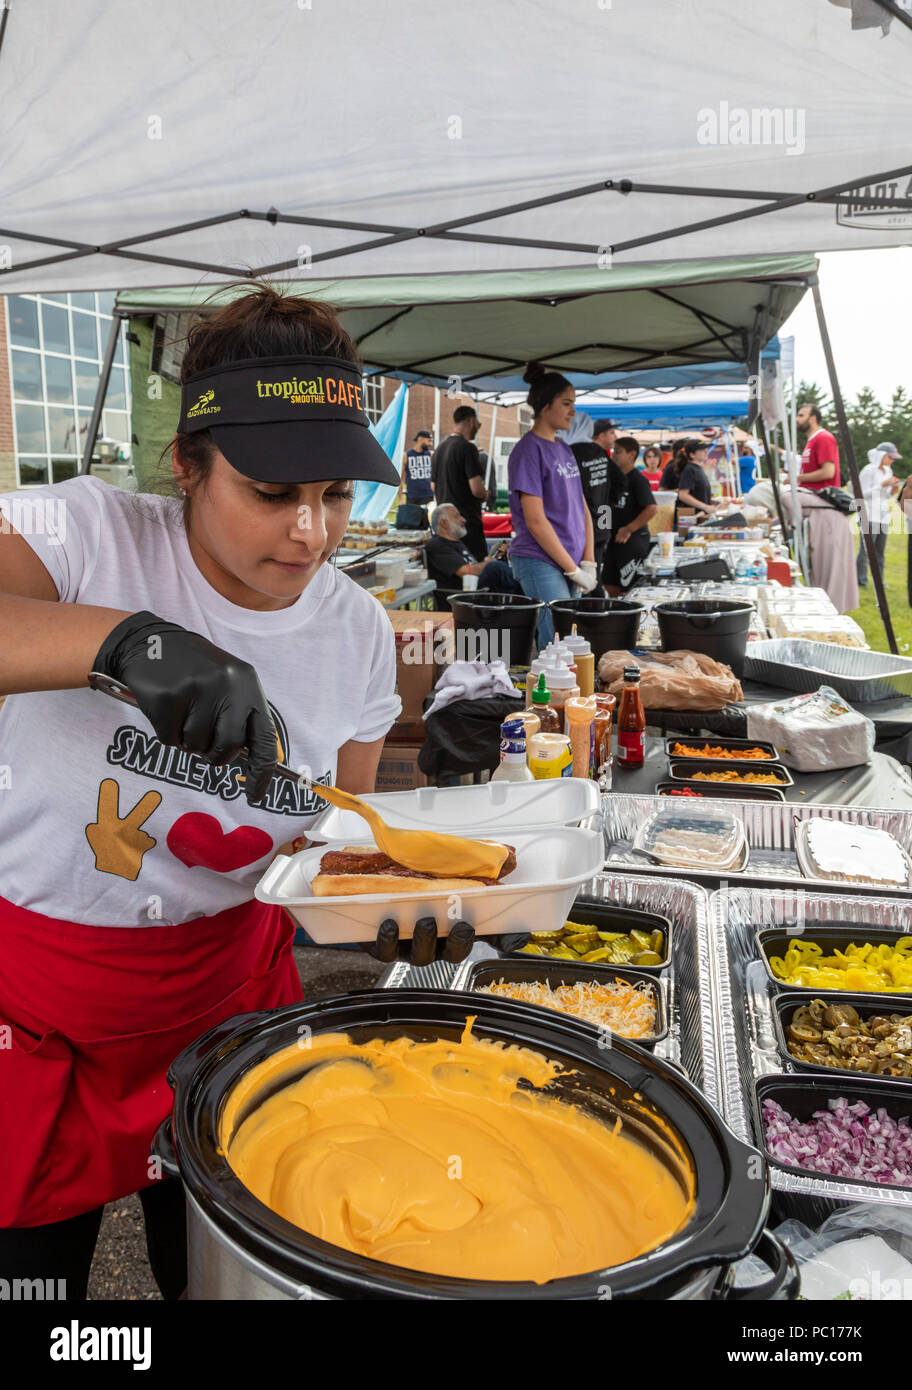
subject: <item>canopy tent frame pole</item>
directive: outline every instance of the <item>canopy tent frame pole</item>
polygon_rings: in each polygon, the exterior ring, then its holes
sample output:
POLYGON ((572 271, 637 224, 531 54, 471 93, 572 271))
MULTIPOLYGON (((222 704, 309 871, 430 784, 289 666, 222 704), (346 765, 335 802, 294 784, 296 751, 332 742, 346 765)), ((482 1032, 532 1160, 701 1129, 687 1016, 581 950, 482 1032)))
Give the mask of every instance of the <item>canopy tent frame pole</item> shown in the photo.
POLYGON ((80 474, 88 474, 91 470, 91 460, 99 430, 102 411, 108 387, 124 316, 115 309, 108 335, 104 358, 87 431, 85 447, 79 469, 80 474))
POLYGON ((828 375, 843 446, 855 496, 859 503, 859 521, 862 543, 865 547, 879 611, 891 653, 898 654, 898 647, 892 623, 884 582, 870 529, 867 507, 863 494, 855 451, 839 382, 819 285, 819 279, 816 275, 809 278, 828 375))
POLYGON ((791 528, 786 523, 781 497, 778 470, 773 458, 771 442, 767 434, 766 427, 762 413, 758 413, 756 424, 759 428, 764 451, 764 455, 768 463, 770 481, 773 491, 777 513, 783 532, 783 536, 792 551, 791 528))
MULTIPOLYGON (((421 238, 426 238, 566 252, 594 256, 605 253, 603 245, 455 230, 607 191, 627 196, 631 193, 760 201, 761 205, 619 242, 607 248, 613 254, 810 203, 838 203, 853 188, 895 181, 912 174, 912 164, 869 175, 858 175, 842 183, 798 194, 640 183, 628 178, 610 178, 517 203, 470 214, 423 227, 399 227, 297 214, 283 214, 273 207, 264 212, 242 208, 173 227, 161 228, 99 245, 63 239, 34 232, 18 232, 10 228, 0 228, 0 237, 68 248, 62 253, 0 269, 1 276, 99 254, 251 280, 298 266, 297 258, 255 267, 214 265, 185 258, 125 249, 201 227, 243 219, 264 220, 275 226, 280 222, 296 225, 386 233, 372 238, 312 254, 311 265, 421 238)), ((866 197, 867 207, 912 211, 912 198, 898 197, 866 197)))

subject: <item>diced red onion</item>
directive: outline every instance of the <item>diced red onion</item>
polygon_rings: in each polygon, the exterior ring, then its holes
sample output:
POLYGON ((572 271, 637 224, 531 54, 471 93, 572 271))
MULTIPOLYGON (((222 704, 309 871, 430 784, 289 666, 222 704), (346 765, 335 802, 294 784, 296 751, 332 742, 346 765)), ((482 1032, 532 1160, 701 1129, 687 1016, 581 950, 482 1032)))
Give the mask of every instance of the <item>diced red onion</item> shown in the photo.
POLYGON ((762 1105, 767 1147, 770 1154, 782 1163, 834 1177, 912 1186, 912 1127, 905 1117, 896 1122, 883 1107, 873 1111, 862 1101, 851 1103, 843 1096, 828 1101, 828 1110, 815 1112, 810 1121, 798 1122, 776 1102, 766 1099, 762 1105))

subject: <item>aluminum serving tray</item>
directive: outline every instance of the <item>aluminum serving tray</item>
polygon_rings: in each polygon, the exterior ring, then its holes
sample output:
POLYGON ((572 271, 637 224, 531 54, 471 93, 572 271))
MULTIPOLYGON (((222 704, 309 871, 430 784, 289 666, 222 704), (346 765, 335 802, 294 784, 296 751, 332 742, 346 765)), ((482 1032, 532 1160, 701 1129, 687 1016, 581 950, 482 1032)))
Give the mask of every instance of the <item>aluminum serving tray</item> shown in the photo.
MULTIPOLYGON (((711 980, 712 952, 709 925, 709 897, 701 887, 678 880, 602 874, 580 887, 580 894, 614 904, 662 914, 672 920, 673 957, 663 985, 669 1020, 669 1034, 655 1045, 654 1054, 683 1068, 689 1077, 715 1107, 722 1108, 717 1054, 714 991, 711 980)), ((486 943, 478 943, 467 961, 457 966, 438 961, 426 967, 413 967, 403 961, 394 962, 376 983, 378 988, 460 989, 474 961, 495 959, 501 954, 486 943)))
POLYGON ((834 643, 812 642, 797 638, 776 638, 750 644, 745 660, 744 677, 803 693, 812 693, 822 685, 828 685, 847 700, 860 703, 871 703, 912 694, 912 659, 893 655, 842 646, 834 643))
MULTIPOLYGON (((648 873, 685 875, 703 882, 724 879, 729 885, 755 885, 759 882, 779 884, 785 879, 805 888, 891 898, 909 896, 911 889, 806 878, 802 873, 795 846, 795 822, 817 817, 883 829, 894 836, 908 854, 912 849, 912 811, 753 800, 716 800, 707 796, 704 803, 695 798, 686 800, 688 810, 712 816, 721 810, 739 817, 744 825, 749 849, 749 861, 744 871, 712 872, 695 868, 648 868, 648 873)), ((639 825, 657 810, 680 803, 669 797, 607 795, 602 802, 606 843, 606 871, 629 870, 639 873, 647 871, 643 859, 631 851, 639 825)))
MULTIPOLYGON (((760 1077, 797 1076, 818 1081, 823 1077, 785 1061, 778 1050, 772 1000, 778 992, 794 992, 772 984, 759 954, 755 933, 762 927, 780 927, 787 917, 797 918, 807 929, 831 922, 857 923, 860 935, 864 928, 889 928, 899 935, 912 927, 912 900, 839 895, 787 889, 728 888, 714 893, 710 900, 711 937, 714 955, 713 985, 716 992, 716 1023, 724 1118, 738 1137, 765 1151, 754 1104, 754 1084, 760 1077)), ((892 1186, 801 1175, 769 1160, 773 1190, 787 1195, 786 1210, 817 1221, 839 1201, 890 1203, 912 1209, 912 1187, 907 1191, 892 1186)), ((863 1079, 856 1074, 827 1073, 834 1081, 863 1079)), ((885 996, 871 996, 885 1005, 885 996)))

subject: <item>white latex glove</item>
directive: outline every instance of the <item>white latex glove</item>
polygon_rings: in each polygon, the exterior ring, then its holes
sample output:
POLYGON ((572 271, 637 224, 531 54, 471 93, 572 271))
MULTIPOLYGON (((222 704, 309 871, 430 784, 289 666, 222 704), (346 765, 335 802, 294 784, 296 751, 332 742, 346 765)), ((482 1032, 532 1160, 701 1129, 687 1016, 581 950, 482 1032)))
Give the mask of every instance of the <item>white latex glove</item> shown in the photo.
POLYGON ((583 562, 583 565, 569 572, 563 572, 570 583, 576 585, 583 593, 587 593, 596 587, 597 579, 595 571, 596 567, 593 562, 583 562), (589 565, 589 570, 586 569, 585 565, 589 565))

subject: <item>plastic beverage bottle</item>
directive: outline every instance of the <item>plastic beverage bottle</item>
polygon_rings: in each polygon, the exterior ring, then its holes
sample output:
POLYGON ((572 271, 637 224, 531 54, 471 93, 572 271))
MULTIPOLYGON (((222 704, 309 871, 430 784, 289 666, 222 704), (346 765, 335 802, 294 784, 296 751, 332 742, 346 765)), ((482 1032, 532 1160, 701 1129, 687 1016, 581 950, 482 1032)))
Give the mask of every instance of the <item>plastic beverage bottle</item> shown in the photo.
POLYGON ((561 732, 561 722, 560 717, 556 710, 551 707, 551 693, 546 684, 547 678, 546 673, 542 672, 539 676, 536 687, 532 690, 531 699, 526 712, 536 715, 539 720, 540 732, 561 732))
POLYGON ((551 695, 551 706, 557 710, 562 719, 565 701, 569 698, 578 697, 580 692, 576 677, 564 663, 558 663, 546 676, 546 682, 551 695))
POLYGON ((625 667, 624 672, 624 685, 617 717, 618 760, 622 767, 641 767, 645 759, 645 737, 646 719, 640 691, 640 670, 636 667, 625 667))
POLYGON ((573 624, 571 636, 563 639, 564 644, 572 649, 576 669, 577 679, 582 697, 591 696, 594 692, 595 665, 594 656, 589 641, 577 633, 577 625, 573 624))
POLYGON ((616 697, 608 693, 598 693, 594 696, 596 708, 593 743, 593 765, 591 776, 597 777, 601 768, 611 762, 612 738, 612 719, 617 703, 616 697))
POLYGON ((594 725, 596 710, 595 695, 586 697, 569 698, 565 704, 565 716, 568 728, 572 758, 572 776, 582 778, 589 777, 593 759, 594 725))
POLYGON ((502 723, 501 730, 501 762, 491 777, 490 781, 531 782, 534 778, 527 762, 525 725, 519 716, 511 716, 502 723))

